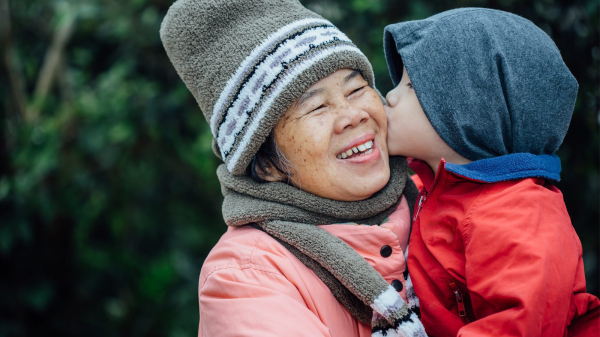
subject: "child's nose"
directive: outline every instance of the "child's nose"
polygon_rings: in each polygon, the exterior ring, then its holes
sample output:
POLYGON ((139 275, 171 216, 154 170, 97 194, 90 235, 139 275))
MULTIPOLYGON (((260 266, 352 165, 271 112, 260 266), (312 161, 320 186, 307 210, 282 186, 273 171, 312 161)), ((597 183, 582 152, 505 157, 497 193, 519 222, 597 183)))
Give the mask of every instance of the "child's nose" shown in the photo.
POLYGON ((394 107, 397 103, 398 102, 397 97, 394 92, 394 90, 393 90, 389 92, 388 92, 386 96, 387 105, 391 107, 394 107))

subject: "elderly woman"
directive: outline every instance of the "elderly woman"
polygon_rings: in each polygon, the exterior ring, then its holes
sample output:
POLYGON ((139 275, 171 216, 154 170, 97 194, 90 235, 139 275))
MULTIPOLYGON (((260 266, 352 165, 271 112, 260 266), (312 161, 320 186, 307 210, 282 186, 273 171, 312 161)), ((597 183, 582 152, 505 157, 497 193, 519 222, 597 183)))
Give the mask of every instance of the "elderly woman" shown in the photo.
POLYGON ((424 336, 425 332, 418 318, 418 302, 412 290, 405 263, 410 227, 410 210, 417 192, 406 171, 404 158, 389 159, 386 145, 387 121, 380 96, 375 90, 372 69, 366 57, 334 25, 292 0, 179 0, 170 9, 161 27, 161 39, 175 68, 200 105, 213 132, 215 153, 225 162, 217 171, 224 195, 223 214, 229 229, 209 254, 202 268, 199 285, 200 317, 199 336, 424 336))

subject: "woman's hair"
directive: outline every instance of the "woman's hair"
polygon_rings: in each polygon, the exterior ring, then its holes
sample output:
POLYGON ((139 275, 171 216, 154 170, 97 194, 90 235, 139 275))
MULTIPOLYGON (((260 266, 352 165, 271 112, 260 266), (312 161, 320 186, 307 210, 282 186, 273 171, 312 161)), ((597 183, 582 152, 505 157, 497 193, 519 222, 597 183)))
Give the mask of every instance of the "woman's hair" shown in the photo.
POLYGON ((250 176, 255 181, 259 183, 269 182, 269 180, 263 179, 267 176, 274 177, 273 173, 273 169, 277 171, 289 185, 292 175, 291 170, 292 172, 293 167, 289 161, 281 152, 277 146, 273 132, 271 132, 252 159, 250 164, 247 169, 246 174, 250 176))

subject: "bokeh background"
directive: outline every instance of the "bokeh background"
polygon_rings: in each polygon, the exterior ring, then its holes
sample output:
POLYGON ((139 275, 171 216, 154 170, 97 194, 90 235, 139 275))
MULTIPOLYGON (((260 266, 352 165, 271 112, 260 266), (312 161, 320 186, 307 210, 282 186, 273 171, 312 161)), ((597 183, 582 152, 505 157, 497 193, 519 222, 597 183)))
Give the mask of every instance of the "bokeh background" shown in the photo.
MULTIPOLYGON (((221 217, 221 197, 215 170, 219 163, 210 148, 211 134, 193 98, 177 76, 158 39, 160 22, 173 0, 0 0, 1 83, 0 90, 0 336, 196 336, 198 319, 197 282, 203 260, 226 228, 221 217)), ((450 8, 473 6, 496 8, 519 14, 533 21, 556 41, 566 63, 581 84, 570 131, 558 153, 563 163, 563 180, 558 184, 582 243, 589 291, 598 296, 599 208, 599 0, 540 0, 534 1, 492 0, 307 0, 301 2, 332 21, 351 37, 372 61, 381 92, 392 89, 382 51, 382 27, 403 20, 420 19, 450 8)))

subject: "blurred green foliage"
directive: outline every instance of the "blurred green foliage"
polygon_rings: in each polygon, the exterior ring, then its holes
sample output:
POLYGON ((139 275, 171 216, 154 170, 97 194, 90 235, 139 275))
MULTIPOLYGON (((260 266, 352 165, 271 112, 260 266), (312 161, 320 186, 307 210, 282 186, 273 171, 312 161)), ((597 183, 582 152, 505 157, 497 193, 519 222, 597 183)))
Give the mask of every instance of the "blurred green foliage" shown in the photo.
MULTIPOLYGON (((0 37, 2 45, 0 155, 0 336, 194 336, 198 324, 197 279, 204 258, 226 228, 221 217, 221 197, 215 170, 219 163, 210 147, 211 134, 196 103, 174 71, 159 41, 158 30, 172 0, 0 0, 0 37)), ((563 181, 559 184, 583 246, 589 290, 598 296, 599 146, 599 2, 595 0, 566 1, 466 0, 397 1, 387 0, 307 0, 302 3, 336 23, 372 60, 381 92, 392 89, 382 51, 382 30, 385 25, 399 21, 423 18, 446 9, 469 6, 499 8, 527 17, 553 37, 581 87, 569 133, 559 153, 563 163, 563 181)))

